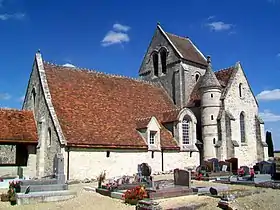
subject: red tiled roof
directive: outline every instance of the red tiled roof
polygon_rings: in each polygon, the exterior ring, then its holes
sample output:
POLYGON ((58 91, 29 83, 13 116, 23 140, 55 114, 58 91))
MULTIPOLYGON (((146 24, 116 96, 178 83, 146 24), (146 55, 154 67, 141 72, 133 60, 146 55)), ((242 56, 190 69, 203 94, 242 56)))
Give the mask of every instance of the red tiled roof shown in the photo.
POLYGON ((167 35, 171 41, 179 51, 185 59, 205 66, 209 65, 207 63, 207 62, 199 52, 194 46, 188 38, 186 38, 172 34, 166 32, 167 35))
POLYGON ((234 67, 228 67, 230 68, 223 69, 216 72, 215 73, 216 76, 222 87, 226 87, 228 83, 234 69, 234 67))
POLYGON ((179 148, 178 144, 172 135, 172 133, 163 126, 162 127, 160 131, 160 133, 161 147, 164 149, 179 149, 179 148))
MULTIPOLYGON (((216 76, 222 87, 223 88, 225 88, 228 84, 230 78, 234 69, 234 67, 228 67, 230 68, 223 69, 216 72, 215 73, 216 76)), ((201 77, 195 86, 190 96, 190 98, 188 104, 191 105, 195 103, 196 101, 200 101, 199 86, 200 88, 201 79, 201 77)))
POLYGON ((153 116, 157 117, 159 113, 163 113, 167 110, 174 110, 176 107, 162 88, 144 82, 122 77, 117 77, 95 72, 70 68, 44 63, 44 66, 53 104, 68 145, 90 147, 117 148, 147 148, 146 144, 136 129, 137 127, 137 118, 141 118, 149 116, 153 116))
POLYGON ((38 139, 36 126, 35 121, 33 114, 33 112, 24 110, 4 109, 0 109, 0 143, 37 143, 38 139))

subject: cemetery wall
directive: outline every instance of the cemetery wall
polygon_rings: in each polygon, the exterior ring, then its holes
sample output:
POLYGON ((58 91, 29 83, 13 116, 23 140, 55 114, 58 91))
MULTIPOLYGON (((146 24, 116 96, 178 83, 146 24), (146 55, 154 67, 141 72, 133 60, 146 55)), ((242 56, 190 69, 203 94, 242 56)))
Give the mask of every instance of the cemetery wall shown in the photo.
MULTIPOLYGON (((86 150, 77 149, 69 152, 69 179, 73 180, 74 179, 82 180, 86 178, 90 179, 95 178, 104 170, 106 170, 107 178, 124 175, 132 175, 137 173, 137 165, 144 162, 149 164, 152 169, 152 173, 158 172, 162 172, 162 156, 161 152, 154 152, 154 157, 152 158, 152 151, 131 151, 127 152, 123 151, 111 151, 109 157, 107 157, 107 151, 102 151, 86 149, 86 150)), ((199 152, 192 152, 191 156, 189 152, 164 152, 163 155, 164 171, 169 171, 178 168, 195 167, 199 165, 199 152)), ((65 174, 67 174, 67 162, 68 154, 64 150, 65 170, 65 174)))

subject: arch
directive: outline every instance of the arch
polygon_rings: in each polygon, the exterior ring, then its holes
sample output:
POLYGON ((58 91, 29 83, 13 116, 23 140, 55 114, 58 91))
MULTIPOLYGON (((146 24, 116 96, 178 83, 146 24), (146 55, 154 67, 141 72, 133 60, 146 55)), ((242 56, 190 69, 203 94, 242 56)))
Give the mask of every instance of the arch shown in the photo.
POLYGON ((197 72, 195 75, 195 81, 197 82, 199 80, 200 76, 199 72, 198 74, 197 72))
POLYGON ((241 82, 239 85, 239 97, 242 97, 243 92, 242 94, 242 92, 243 86, 241 82))
POLYGON ((159 61, 158 57, 158 53, 157 52, 153 52, 152 55, 153 64, 154 72, 154 76, 158 76, 158 59, 159 61))
POLYGON ((187 115, 190 120, 191 121, 195 124, 197 124, 197 120, 196 117, 190 109, 186 108, 185 108, 181 110, 177 118, 181 123, 185 117, 186 117, 187 115))
POLYGON ((161 47, 160 51, 159 49, 161 61, 162 73, 165 74, 166 74, 167 70, 167 66, 166 68, 167 62, 167 56, 168 52, 166 47, 161 47))
POLYGON ((246 113, 242 112, 240 114, 240 131, 241 143, 245 143, 246 142, 246 138, 245 125, 245 114, 246 113))

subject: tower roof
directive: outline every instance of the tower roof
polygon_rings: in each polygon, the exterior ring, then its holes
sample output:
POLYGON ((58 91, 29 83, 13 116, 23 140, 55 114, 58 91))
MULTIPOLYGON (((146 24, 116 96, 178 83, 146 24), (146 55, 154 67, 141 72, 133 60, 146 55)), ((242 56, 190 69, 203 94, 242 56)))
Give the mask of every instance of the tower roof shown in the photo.
POLYGON ((215 73, 212 70, 211 59, 210 61, 210 56, 207 57, 208 66, 204 75, 201 80, 200 87, 201 88, 210 88, 212 87, 221 88, 221 86, 216 76, 215 77, 215 73))

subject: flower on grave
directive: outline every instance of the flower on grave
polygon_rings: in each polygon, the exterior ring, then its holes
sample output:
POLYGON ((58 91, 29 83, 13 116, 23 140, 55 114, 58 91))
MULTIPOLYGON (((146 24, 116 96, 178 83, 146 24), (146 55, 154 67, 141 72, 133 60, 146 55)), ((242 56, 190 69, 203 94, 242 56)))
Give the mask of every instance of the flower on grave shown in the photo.
POLYGON ((148 196, 147 192, 144 186, 136 186, 136 187, 130 190, 128 190, 124 193, 123 198, 125 201, 125 203, 134 204, 135 204, 135 201, 141 200, 148 197, 148 196))

